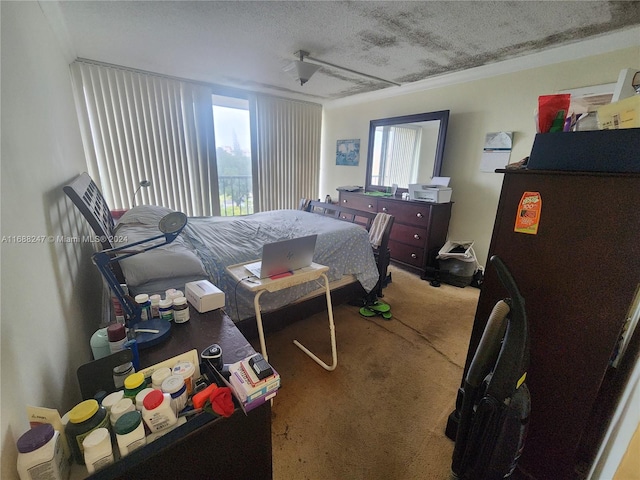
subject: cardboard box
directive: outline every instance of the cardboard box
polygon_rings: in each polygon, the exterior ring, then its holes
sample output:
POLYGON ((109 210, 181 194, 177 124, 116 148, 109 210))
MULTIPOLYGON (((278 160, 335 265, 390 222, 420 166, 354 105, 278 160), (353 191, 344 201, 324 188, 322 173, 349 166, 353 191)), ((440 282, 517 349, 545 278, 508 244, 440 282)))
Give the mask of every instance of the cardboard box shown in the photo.
POLYGON ((210 282, 206 280, 197 281, 186 283, 185 288, 185 295, 188 301, 198 312, 202 313, 224 307, 225 303, 225 294, 223 292, 210 282))
POLYGON ((640 128, 640 93, 611 104, 602 106, 597 109, 598 124, 599 128, 607 130, 612 129, 640 128))

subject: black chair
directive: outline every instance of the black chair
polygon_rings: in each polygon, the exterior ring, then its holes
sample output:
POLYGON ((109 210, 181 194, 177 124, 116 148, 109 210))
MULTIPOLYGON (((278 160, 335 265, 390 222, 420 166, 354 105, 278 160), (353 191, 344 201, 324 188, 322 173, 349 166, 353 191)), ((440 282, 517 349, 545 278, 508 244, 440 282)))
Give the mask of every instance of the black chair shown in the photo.
MULTIPOLYGON (((368 212, 314 200, 301 199, 300 204, 300 209, 313 213, 332 217, 340 220, 358 224, 362 226, 369 232, 376 218, 381 213, 368 212)), ((394 222, 394 217, 390 214, 381 237, 381 241, 378 247, 372 247, 374 256, 378 268, 379 280, 372 292, 378 297, 383 297, 383 288, 390 282, 390 275, 388 271, 391 256, 389 246, 390 233, 394 222)))

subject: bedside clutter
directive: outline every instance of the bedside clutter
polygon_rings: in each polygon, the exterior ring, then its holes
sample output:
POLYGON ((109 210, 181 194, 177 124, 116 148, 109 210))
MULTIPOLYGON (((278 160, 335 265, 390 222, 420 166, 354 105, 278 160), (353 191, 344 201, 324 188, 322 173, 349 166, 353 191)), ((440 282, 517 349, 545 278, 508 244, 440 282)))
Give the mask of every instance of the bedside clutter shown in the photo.
MULTIPOLYGON (((193 383, 197 385, 187 407, 178 412, 178 422, 157 433, 147 433, 144 445, 129 451, 124 459, 118 452, 119 446, 113 440, 114 463, 99 469, 88 478, 95 480, 107 480, 137 478, 200 478, 202 471, 215 471, 223 478, 243 478, 272 479, 271 438, 271 406, 268 401, 246 413, 220 378, 214 382, 198 353, 215 343, 219 345, 225 364, 235 363, 255 355, 255 351, 228 316, 220 309, 201 314, 191 307, 191 318, 189 322, 173 326, 166 342, 152 346, 140 352, 141 371, 147 379, 156 380, 156 385, 164 383, 162 378, 153 378, 166 367, 163 374, 180 373, 186 380, 190 375, 192 370, 183 366, 183 361, 194 364, 193 383), (227 406, 226 413, 233 413, 228 417, 210 414, 203 404, 190 406, 196 394, 204 391, 209 381, 213 385, 207 393, 208 400, 211 404, 212 389, 218 391, 213 402, 227 406), (211 455, 212 450, 219 454, 211 455), (199 380, 203 376, 207 381, 199 380), (199 462, 192 462, 197 457, 199 462)), ((72 469, 71 480, 87 477, 87 468, 76 464, 72 469)), ((136 400, 144 401, 141 392, 136 395, 136 400)))

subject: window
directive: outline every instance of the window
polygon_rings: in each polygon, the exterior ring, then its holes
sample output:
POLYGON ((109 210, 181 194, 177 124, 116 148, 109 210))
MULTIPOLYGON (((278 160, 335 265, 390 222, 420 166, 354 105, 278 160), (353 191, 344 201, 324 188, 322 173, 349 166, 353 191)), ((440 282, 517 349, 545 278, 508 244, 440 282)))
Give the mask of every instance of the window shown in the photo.
POLYGON ((218 181, 218 185, 220 200, 220 215, 225 216, 234 216, 254 213, 254 198, 253 187, 250 114, 248 100, 238 98, 212 95, 218 181))

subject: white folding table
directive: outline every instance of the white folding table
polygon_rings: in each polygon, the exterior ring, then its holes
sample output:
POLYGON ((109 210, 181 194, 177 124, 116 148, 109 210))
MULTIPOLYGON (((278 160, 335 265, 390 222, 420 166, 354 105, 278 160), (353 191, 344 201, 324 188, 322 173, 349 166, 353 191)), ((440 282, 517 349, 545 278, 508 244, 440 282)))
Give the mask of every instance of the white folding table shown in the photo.
POLYGON ((266 292, 274 292, 297 285, 323 278, 324 282, 330 331, 330 337, 332 353, 332 362, 330 366, 320 359, 307 348, 295 339, 294 342, 301 350, 326 370, 333 371, 337 365, 337 357, 335 331, 329 283, 326 273, 329 267, 315 263, 303 268, 293 271, 290 275, 274 279, 269 278, 259 279, 245 268, 246 263, 229 266, 227 270, 236 281, 244 288, 255 293, 254 306, 260 342, 262 355, 268 362, 268 358, 265 340, 259 299, 266 292))

